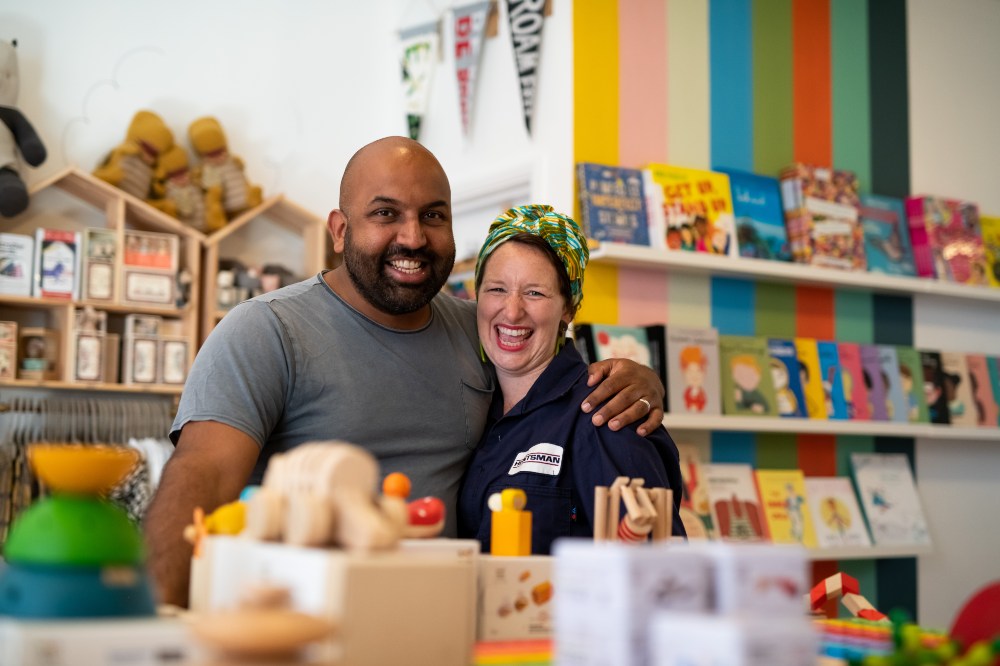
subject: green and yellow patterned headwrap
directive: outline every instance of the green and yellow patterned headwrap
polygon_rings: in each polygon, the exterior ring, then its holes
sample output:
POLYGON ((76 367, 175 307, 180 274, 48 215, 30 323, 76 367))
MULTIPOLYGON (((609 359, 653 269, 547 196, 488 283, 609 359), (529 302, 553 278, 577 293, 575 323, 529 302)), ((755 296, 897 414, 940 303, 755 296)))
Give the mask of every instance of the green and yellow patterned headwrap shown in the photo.
POLYGON ((555 252, 565 267, 570 281, 573 309, 577 308, 582 300, 584 270, 589 259, 589 252, 586 239, 579 226, 572 218, 556 212, 550 205, 528 205, 510 209, 496 218, 489 228, 488 234, 478 256, 475 272, 476 284, 480 284, 482 268, 486 259, 495 249, 518 233, 527 233, 543 238, 555 252))

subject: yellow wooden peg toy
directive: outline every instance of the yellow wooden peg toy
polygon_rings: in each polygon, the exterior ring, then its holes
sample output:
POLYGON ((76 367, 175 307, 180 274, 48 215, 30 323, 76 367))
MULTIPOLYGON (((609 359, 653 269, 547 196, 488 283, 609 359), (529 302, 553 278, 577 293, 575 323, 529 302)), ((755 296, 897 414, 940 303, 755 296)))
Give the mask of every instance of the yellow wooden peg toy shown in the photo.
POLYGON ((531 554, 532 513, 523 509, 527 503, 527 496, 523 489, 507 488, 489 498, 489 505, 492 511, 491 534, 491 554, 495 556, 527 556, 531 554))

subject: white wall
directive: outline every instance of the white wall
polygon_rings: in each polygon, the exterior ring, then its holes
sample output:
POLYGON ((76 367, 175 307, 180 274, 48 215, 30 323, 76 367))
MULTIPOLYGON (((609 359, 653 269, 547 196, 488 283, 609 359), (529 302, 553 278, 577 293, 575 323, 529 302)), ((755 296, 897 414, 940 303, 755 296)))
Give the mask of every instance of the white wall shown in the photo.
MULTIPOLYGON (((1000 216, 1000 137, 998 72, 1000 68, 1000 3, 995 0, 964 0, 957 4, 930 0, 908 0, 911 179, 913 192, 965 198, 978 202, 983 212, 1000 216)), ((943 440, 917 440, 916 461, 920 493, 936 545, 933 555, 921 557, 918 564, 918 615, 922 625, 947 628, 962 604, 981 586, 1000 577, 1000 565, 995 554, 1000 551, 1000 515, 996 508, 1000 466, 1000 442, 950 442, 943 440)), ((949 302, 939 298, 921 297, 914 298, 916 346, 1000 355, 1000 306, 949 302)))
MULTIPOLYGON (((71 163, 89 171, 121 140, 134 111, 146 107, 159 113, 185 145, 187 125, 201 115, 216 115, 225 127, 231 151, 246 161, 250 178, 263 186, 266 193, 281 193, 322 217, 335 207, 342 167, 357 148, 381 136, 405 133, 396 30, 419 11, 443 12, 449 0, 299 0, 284 2, 277 0, 177 0, 167 3, 115 0, 0 0, 0 39, 17 39, 22 79, 20 104, 50 149, 47 163, 25 175, 32 182, 71 163)), ((458 204, 496 180, 527 173, 533 197, 572 210, 572 93, 571 2, 557 2, 545 25, 534 138, 524 128, 512 49, 503 13, 498 36, 485 42, 471 136, 466 139, 461 130, 450 40, 446 37, 442 59, 435 71, 421 141, 439 157, 450 177, 458 204)), ((460 255, 483 239, 492 214, 485 220, 457 220, 456 229, 460 255)), ((446 36, 451 18, 445 16, 446 36)))

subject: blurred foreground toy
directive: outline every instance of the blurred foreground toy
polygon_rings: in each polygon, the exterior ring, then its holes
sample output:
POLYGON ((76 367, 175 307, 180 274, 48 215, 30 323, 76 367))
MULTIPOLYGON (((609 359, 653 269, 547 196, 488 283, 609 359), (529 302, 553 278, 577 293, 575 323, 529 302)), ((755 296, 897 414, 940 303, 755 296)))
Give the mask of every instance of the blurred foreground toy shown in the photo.
POLYGON ((531 556, 532 513, 523 509, 527 503, 527 496, 524 490, 517 488, 507 488, 489 498, 488 503, 491 510, 491 554, 495 556, 531 556))
POLYGON ((236 535, 242 532, 246 523, 246 503, 242 501, 235 501, 221 506, 206 517, 201 507, 196 507, 193 514, 193 523, 185 528, 183 535, 185 540, 194 545, 194 557, 200 557, 203 540, 206 536, 214 534, 236 535))
POLYGON ((241 212, 260 204, 262 199, 261 188, 250 184, 245 175, 243 161, 229 152, 226 136, 219 121, 215 117, 207 116, 192 121, 188 131, 190 142, 200 159, 200 163, 196 166, 196 177, 205 190, 209 206, 220 205, 230 219, 241 212))
POLYGON ((668 539, 671 533, 672 514, 670 510, 672 490, 663 488, 645 488, 643 478, 617 477, 610 487, 599 486, 595 488, 594 541, 612 541, 637 542, 646 541, 650 534, 655 542, 668 539), (621 503, 625 504, 626 514, 619 520, 621 503))
POLYGON ((175 144, 172 133, 160 116, 150 110, 141 110, 135 113, 126 132, 125 140, 113 150, 93 172, 94 176, 150 204, 171 215, 175 214, 174 203, 153 198, 153 184, 160 158, 175 144))
POLYGON ((29 166, 38 167, 47 157, 45 146, 36 131, 17 105, 19 89, 19 69, 17 59, 16 40, 9 42, 0 41, 0 216, 12 217, 24 211, 29 205, 28 190, 18 170, 18 153, 29 166))
POLYGON ((850 611, 853 616, 870 621, 888 623, 889 619, 886 615, 876 610, 868 600, 860 594, 859 582, 855 578, 843 573, 839 573, 825 579, 813 587, 809 596, 809 606, 812 611, 818 611, 830 600, 840 599, 843 605, 850 611))
POLYGON ((383 482, 383 494, 382 505, 388 511, 397 512, 399 522, 403 525, 402 538, 430 538, 438 536, 444 528, 445 516, 444 502, 435 497, 424 497, 407 503, 411 488, 410 479, 404 474, 397 472, 387 475, 383 482))
POLYGON ((33 504, 14 522, 4 550, 7 567, 0 576, 0 615, 34 619, 89 618, 155 615, 155 606, 150 584, 143 567, 144 551, 142 536, 125 512, 102 497, 124 477, 139 460, 138 451, 131 448, 96 445, 36 444, 29 448, 29 459, 34 472, 51 495, 33 504))

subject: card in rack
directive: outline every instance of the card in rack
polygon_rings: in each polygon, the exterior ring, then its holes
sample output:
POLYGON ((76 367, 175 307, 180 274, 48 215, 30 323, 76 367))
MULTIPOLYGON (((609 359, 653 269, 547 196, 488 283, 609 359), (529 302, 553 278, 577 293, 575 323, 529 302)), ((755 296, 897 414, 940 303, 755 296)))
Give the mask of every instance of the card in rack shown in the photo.
POLYGON ((858 494, 875 544, 881 546, 915 546, 931 544, 930 536, 907 456, 903 454, 861 453, 851 453, 851 462, 858 494))
POLYGON ((818 546, 822 548, 871 547, 871 542, 851 480, 847 477, 806 477, 804 482, 815 528, 818 546))
POLYGON ((717 415, 723 413, 720 398, 720 379, 719 338, 717 330, 713 328, 689 328, 669 326, 666 333, 667 339, 666 348, 669 412, 679 414, 696 414, 717 415))
POLYGON ((0 294, 23 296, 32 296, 34 250, 35 241, 32 236, 12 233, 0 233, 0 294))
POLYGON ((707 487, 713 523, 720 539, 728 541, 766 541, 767 533, 752 468, 747 464, 727 463, 703 464, 702 471, 707 487))
POLYGON ((583 227, 587 237, 602 242, 613 242, 649 246, 650 240, 642 170, 580 161, 577 166, 580 203, 583 227))
POLYGON ((771 541, 776 544, 795 544, 814 549, 817 545, 815 532, 806 492, 804 475, 801 469, 788 470, 759 469, 755 473, 759 496, 771 541))

